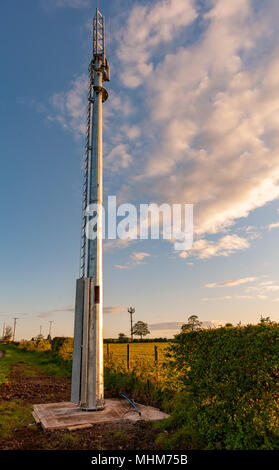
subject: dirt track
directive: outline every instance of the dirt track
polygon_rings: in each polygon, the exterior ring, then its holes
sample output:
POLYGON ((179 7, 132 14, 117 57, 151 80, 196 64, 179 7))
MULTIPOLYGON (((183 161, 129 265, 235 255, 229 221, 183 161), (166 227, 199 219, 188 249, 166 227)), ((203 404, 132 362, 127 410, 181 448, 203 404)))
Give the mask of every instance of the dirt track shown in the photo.
MULTIPOLYGON (((27 410, 26 416, 22 422, 18 422, 9 434, 0 436, 0 450, 19 449, 25 450, 46 449, 60 449, 115 450, 142 449, 146 450, 157 449, 154 440, 159 431, 155 431, 149 423, 128 423, 98 424, 87 430, 81 430, 70 433, 66 431, 44 432, 35 424, 31 413, 33 404, 63 401, 68 401, 70 397, 70 379, 62 378, 46 374, 32 366, 22 362, 12 365, 8 383, 0 384, 0 404, 4 413, 8 415, 10 407, 22 410, 27 410)), ((107 390, 106 395, 112 395, 107 390)))

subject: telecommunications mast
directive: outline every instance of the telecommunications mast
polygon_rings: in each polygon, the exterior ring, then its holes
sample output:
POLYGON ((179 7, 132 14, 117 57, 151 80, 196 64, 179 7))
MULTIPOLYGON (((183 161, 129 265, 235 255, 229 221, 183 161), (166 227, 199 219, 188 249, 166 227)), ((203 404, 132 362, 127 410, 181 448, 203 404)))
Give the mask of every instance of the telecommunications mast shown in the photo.
POLYGON ((105 53, 105 20, 98 7, 93 22, 93 56, 89 68, 89 86, 87 124, 87 136, 83 201, 82 237, 81 256, 81 278, 77 280, 76 291, 74 342, 71 397, 71 401, 88 411, 102 409, 104 405, 103 357, 103 287, 102 254, 102 231, 103 225, 101 208, 103 200, 102 167, 102 106, 108 97, 108 92, 103 86, 103 82, 110 80, 110 72, 105 53), (88 222, 94 219, 95 223, 93 231, 98 236, 94 237, 87 233, 88 222))

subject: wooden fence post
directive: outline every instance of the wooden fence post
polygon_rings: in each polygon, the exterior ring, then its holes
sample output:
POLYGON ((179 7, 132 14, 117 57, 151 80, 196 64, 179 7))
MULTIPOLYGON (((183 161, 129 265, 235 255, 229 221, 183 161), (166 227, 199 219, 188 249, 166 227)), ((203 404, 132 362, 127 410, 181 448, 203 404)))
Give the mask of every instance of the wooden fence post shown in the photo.
POLYGON ((158 363, 158 349, 157 345, 154 345, 154 350, 155 364, 156 366, 158 363))
POLYGON ((129 371, 130 363, 130 346, 131 345, 127 344, 127 368, 129 371))

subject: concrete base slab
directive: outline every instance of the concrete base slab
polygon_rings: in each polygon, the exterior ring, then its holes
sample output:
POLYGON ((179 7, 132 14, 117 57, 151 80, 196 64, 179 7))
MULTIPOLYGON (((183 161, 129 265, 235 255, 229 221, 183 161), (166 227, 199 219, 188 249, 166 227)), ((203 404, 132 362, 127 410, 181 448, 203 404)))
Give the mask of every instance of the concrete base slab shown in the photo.
POLYGON ((135 403, 141 414, 141 417, 125 399, 106 399, 105 406, 102 410, 88 412, 83 410, 77 405, 70 402, 66 402, 34 405, 33 415, 36 422, 41 424, 44 430, 49 431, 63 429, 74 430, 89 427, 94 424, 128 420, 133 421, 143 420, 146 421, 156 421, 168 418, 168 415, 155 408, 135 403))

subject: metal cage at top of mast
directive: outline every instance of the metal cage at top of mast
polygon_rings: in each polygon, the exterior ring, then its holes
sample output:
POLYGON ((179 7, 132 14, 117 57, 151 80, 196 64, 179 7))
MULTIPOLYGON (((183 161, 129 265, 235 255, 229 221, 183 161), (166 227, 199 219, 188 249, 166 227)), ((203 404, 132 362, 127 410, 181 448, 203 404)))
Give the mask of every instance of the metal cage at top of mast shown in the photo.
POLYGON ((105 61, 105 19, 98 9, 97 8, 96 14, 93 20, 93 57, 101 55, 103 56, 103 61, 105 61))
MULTIPOLYGON (((103 81, 110 81, 110 69, 107 62, 105 51, 105 18, 97 8, 96 14, 93 20, 93 64, 95 60, 101 58, 103 73, 103 81)), ((94 70, 93 73, 94 75, 94 70)))

